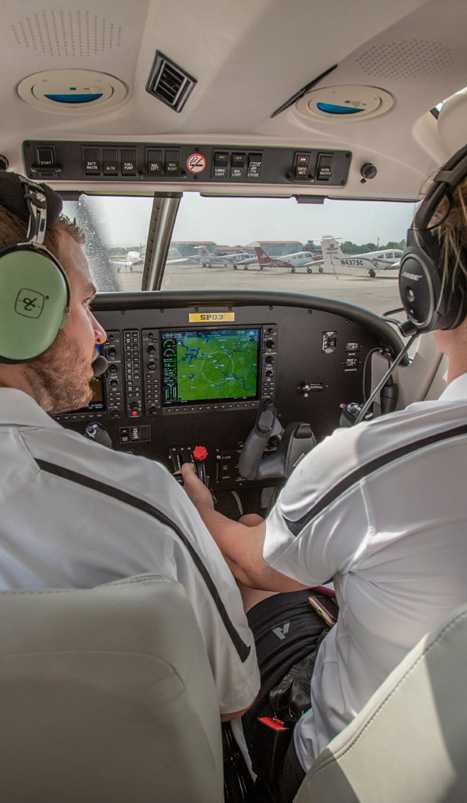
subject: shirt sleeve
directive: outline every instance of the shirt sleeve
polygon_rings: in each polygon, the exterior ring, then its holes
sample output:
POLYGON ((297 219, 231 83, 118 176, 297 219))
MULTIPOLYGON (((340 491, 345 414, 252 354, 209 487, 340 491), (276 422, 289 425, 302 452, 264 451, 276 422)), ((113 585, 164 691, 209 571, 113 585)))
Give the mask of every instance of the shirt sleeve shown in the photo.
POLYGON ((345 481, 361 463, 357 429, 340 429, 324 440, 301 461, 287 482, 267 520, 263 554, 265 561, 275 569, 299 582, 311 585, 325 583, 340 572, 344 572, 364 545, 368 531, 368 517, 362 485, 357 481, 349 485, 345 481))

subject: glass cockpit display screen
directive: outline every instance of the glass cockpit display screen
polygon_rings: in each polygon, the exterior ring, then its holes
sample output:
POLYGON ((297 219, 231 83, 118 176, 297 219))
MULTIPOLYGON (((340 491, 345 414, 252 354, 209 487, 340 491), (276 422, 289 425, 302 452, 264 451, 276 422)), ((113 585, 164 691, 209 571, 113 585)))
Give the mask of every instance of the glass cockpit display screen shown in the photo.
POLYGON ((94 378, 90 384, 92 392, 92 398, 87 406, 77 411, 78 412, 92 412, 103 411, 105 410, 103 378, 94 378))
POLYGON ((259 378, 259 363, 261 336, 261 328, 241 328, 173 330, 161 332, 162 406, 178 405, 207 402, 254 400, 258 398, 259 378))

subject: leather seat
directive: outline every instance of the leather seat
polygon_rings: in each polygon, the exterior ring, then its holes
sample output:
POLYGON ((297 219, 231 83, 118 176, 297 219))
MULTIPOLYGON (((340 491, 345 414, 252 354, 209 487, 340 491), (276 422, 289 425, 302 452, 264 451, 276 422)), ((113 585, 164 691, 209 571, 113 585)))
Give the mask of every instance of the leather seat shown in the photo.
POLYGON ((467 799, 467 711, 466 688, 467 652, 467 605, 455 611, 443 626, 421 640, 390 675, 351 724, 340 733, 321 754, 305 778, 295 798, 295 803, 464 803, 467 799))
POLYGON ((0 800, 11 803, 189 803, 221 803, 223 799, 222 743, 216 690, 201 635, 183 589, 178 584, 159 577, 142 576, 88 590, 53 590, 33 592, 4 592, 0 594, 0 709, 1 713, 0 800))

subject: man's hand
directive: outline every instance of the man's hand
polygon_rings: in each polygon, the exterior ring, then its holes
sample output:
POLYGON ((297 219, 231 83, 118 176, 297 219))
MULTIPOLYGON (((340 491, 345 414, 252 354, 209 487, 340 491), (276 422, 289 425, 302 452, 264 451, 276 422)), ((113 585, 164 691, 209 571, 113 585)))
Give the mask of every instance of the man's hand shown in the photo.
POLYGON ((181 468, 181 472, 185 490, 198 511, 207 510, 214 510, 214 501, 211 493, 205 484, 200 480, 192 463, 184 463, 181 468))
POLYGON ((293 591, 304 588, 302 585, 278 572, 266 564, 262 555, 266 524, 258 515, 254 521, 250 515, 248 524, 231 520, 215 510, 213 498, 210 491, 199 478, 192 463, 184 463, 181 468, 185 490, 198 511, 204 523, 219 547, 236 578, 246 586, 269 591, 293 591))

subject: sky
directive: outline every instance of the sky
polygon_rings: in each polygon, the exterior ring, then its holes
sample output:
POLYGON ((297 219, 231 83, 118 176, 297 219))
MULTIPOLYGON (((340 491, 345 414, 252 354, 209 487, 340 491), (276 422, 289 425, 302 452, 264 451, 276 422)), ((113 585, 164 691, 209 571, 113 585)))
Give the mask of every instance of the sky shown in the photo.
MULTIPOLYGON (((309 239, 319 243, 322 236, 331 235, 357 243, 398 241, 404 238, 414 210, 414 203, 327 201, 322 205, 299 204, 293 199, 225 198, 205 198, 193 193, 186 193, 182 199, 173 235, 173 240, 211 240, 219 244, 232 245, 244 245, 260 240, 298 240, 304 243, 309 239)), ((152 198, 106 197, 88 197, 86 201, 98 226, 100 234, 106 245, 128 247, 146 242, 152 203, 152 198)))

